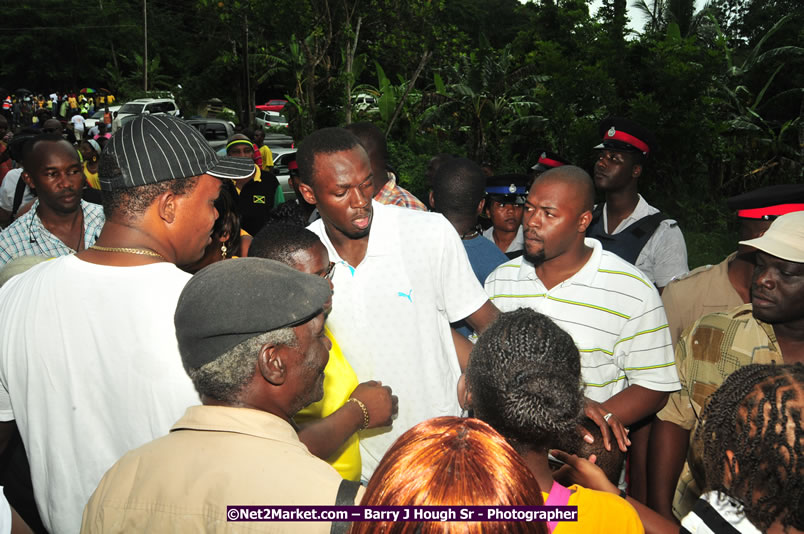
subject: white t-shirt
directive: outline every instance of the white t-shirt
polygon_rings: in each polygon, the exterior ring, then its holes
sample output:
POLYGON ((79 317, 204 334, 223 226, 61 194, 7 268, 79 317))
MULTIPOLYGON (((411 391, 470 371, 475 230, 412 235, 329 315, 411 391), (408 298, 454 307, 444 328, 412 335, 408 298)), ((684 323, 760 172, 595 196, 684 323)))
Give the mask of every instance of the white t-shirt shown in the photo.
MULTIPOLYGON (((11 211, 13 206, 13 202, 16 191, 17 184, 21 178, 22 168, 16 168, 7 172, 0 186, 0 208, 6 211, 11 211)), ((29 202, 35 198, 30 188, 26 184, 20 207, 24 206, 29 202)))
POLYGON ((70 255, 47 261, 10 280, 0 291, 0 421, 16 420, 30 463, 35 499, 46 529, 53 533, 79 532, 84 507, 106 470, 126 452, 167 433, 189 406, 199 404, 199 397, 181 364, 173 320, 177 299, 190 276, 168 262, 134 267, 114 267, 91 264, 70 255))
POLYGON ((71 120, 73 124, 76 131, 83 131, 84 129, 84 124, 85 120, 82 115, 78 114, 71 116, 71 120))
POLYGON ((394 421, 392 429, 375 429, 359 434, 364 478, 369 478, 386 451, 401 434, 423 420, 441 415, 458 415, 457 383, 460 371, 449 324, 469 316, 481 307, 488 299, 472 270, 462 243, 451 224, 440 215, 372 202, 374 213, 366 256, 355 269, 340 258, 326 234, 322 219, 308 227, 320 237, 328 249, 331 261, 338 263, 334 273, 333 309, 326 323, 361 381, 378 380, 391 387, 399 400, 398 416, 394 421))
POLYGON ((537 276, 533 265, 521 256, 499 266, 487 278, 485 288, 492 302, 503 312, 529 307, 547 316, 572 336, 581 356, 581 374, 587 397, 602 403, 633 384, 657 391, 677 391, 680 387, 666 316, 657 290, 638 269, 615 254, 604 250, 599 241, 586 237, 585 244, 594 250, 586 264, 571 277, 548 290, 537 276))

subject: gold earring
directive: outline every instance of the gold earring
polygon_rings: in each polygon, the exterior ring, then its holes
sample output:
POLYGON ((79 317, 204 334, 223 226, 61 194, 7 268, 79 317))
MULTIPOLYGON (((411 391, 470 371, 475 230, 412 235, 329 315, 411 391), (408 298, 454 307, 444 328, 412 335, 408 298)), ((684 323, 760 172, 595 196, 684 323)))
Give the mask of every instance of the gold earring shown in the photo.
POLYGON ((227 257, 227 252, 228 250, 224 243, 221 246, 221 253, 222 259, 226 259, 227 257))

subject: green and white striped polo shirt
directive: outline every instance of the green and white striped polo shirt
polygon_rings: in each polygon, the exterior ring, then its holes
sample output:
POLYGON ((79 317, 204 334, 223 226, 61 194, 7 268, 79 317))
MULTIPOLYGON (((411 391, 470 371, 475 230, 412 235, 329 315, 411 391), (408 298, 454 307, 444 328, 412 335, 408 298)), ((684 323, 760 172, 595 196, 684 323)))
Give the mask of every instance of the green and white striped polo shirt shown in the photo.
POLYGON ((581 355, 581 375, 586 387, 586 396, 601 403, 633 384, 657 391, 675 391, 680 389, 665 312, 657 290, 638 269, 612 253, 605 251, 597 240, 587 238, 584 243, 594 251, 585 266, 570 278, 548 290, 538 278, 533 265, 522 257, 506 262, 490 274, 485 283, 486 292, 497 307, 503 312, 528 307, 549 317, 572 336, 581 355))

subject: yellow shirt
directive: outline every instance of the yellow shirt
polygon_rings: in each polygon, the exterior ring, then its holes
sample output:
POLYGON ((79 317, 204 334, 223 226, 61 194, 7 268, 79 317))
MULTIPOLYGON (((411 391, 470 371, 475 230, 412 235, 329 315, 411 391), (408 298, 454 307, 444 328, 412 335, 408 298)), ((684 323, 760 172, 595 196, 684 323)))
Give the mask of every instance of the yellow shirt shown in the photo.
MULTIPOLYGON (((332 344, 327 365, 324 371, 324 395, 322 400, 308 406, 296 414, 294 418, 297 424, 324 418, 332 414, 344 405, 358 384, 357 376, 351 366, 345 358, 338 344, 329 329, 325 327, 325 333, 332 344)), ((362 467, 357 433, 355 433, 327 460, 345 479, 359 481, 362 467)))
POLYGON ((99 178, 98 173, 92 173, 88 170, 87 166, 87 162, 83 162, 83 172, 85 176, 87 182, 92 189, 100 190, 99 178))
POLYGON ((271 151, 269 147, 264 145, 259 148, 262 158, 263 162, 262 169, 264 170, 274 166, 273 161, 273 156, 271 151))
MULTIPOLYGON (((614 494, 584 488, 577 485, 572 485, 567 488, 574 491, 566 505, 578 507, 578 522, 559 522, 552 534, 593 534, 597 533, 604 534, 614 533, 623 534, 644 534, 644 528, 635 509, 625 500, 614 494)), ((543 500, 547 501, 549 494, 542 491, 543 500)))

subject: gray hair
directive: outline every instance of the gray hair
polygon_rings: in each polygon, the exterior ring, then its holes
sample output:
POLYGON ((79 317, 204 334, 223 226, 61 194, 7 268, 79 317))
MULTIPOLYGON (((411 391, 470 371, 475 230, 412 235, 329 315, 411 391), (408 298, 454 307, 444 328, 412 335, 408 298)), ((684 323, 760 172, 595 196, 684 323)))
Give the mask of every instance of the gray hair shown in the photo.
POLYGON ((292 347, 297 346, 298 339, 292 327, 288 327, 258 335, 248 339, 235 346, 216 359, 196 369, 188 369, 188 373, 199 395, 209 397, 222 402, 236 403, 238 395, 254 375, 258 356, 261 348, 264 344, 284 345, 292 347))

